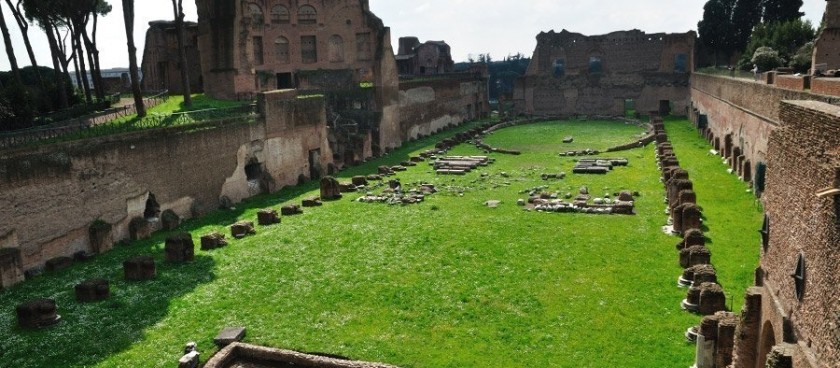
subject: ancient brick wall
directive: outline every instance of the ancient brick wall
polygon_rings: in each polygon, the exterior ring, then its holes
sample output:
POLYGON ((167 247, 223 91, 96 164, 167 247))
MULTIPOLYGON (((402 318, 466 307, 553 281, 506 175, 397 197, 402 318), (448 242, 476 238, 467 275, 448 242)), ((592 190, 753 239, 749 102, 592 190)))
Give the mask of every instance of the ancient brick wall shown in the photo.
POLYGON ((719 142, 718 148, 725 157, 730 157, 736 147, 751 164, 751 176, 754 176, 758 163, 766 163, 768 146, 770 135, 779 123, 781 100, 813 100, 831 102, 834 98, 801 91, 787 90, 774 85, 768 85, 762 82, 694 73, 691 78, 691 101, 696 113, 706 115, 709 128, 714 139, 719 142), (731 149, 726 151, 726 141, 731 142, 731 149))
POLYGON ((803 91, 810 88, 810 77, 806 77, 790 75, 776 75, 774 84, 779 88, 792 90, 797 91, 803 91))
POLYGON ((537 46, 526 74, 514 92, 514 100, 524 101, 524 112, 536 114, 556 114, 560 115, 581 114, 622 115, 624 111, 624 100, 635 100, 636 110, 642 112, 659 111, 661 103, 666 102, 673 105, 671 112, 684 115, 689 99, 689 75, 692 71, 695 34, 691 32, 684 34, 647 34, 637 30, 617 32, 599 36, 586 36, 564 30, 560 33, 550 32, 537 35, 537 46))
POLYGON ((128 237, 128 224, 134 217, 143 217, 147 199, 153 194, 162 212, 170 208, 185 219, 219 207, 220 197, 227 197, 234 203, 265 190, 276 190, 284 186, 296 184, 300 175, 307 177, 313 174, 310 163, 323 175, 332 157, 329 149, 323 98, 298 99, 292 96, 279 94, 262 97, 262 108, 271 118, 254 122, 232 121, 208 124, 202 130, 191 126, 141 132, 4 152, 0 158, 0 240, 0 248, 20 249, 23 269, 38 267, 51 258, 69 256, 79 251, 91 251, 88 228, 96 219, 113 224, 113 241, 128 237), (249 178, 246 167, 250 164, 258 165, 259 179, 249 178))
MULTIPOLYGON (((824 188, 840 188, 840 107, 813 101, 786 101, 781 104, 780 116, 782 123, 771 135, 768 156, 767 192, 764 199, 766 212, 770 220, 769 244, 761 259, 765 285, 775 292, 766 294, 790 320, 795 339, 808 347, 814 358, 827 366, 840 361, 840 312, 840 290, 836 287, 840 279, 836 271, 840 265, 840 254, 837 247, 840 243, 839 196, 819 197, 815 194, 824 188), (804 293, 801 299, 797 297, 793 277, 800 254, 804 257, 804 293)), ((771 321, 778 326, 783 326, 782 321, 771 321)))
POLYGON ((811 84, 811 92, 817 94, 832 96, 840 96, 840 78, 813 78, 811 84))
POLYGON ((840 53, 836 53, 840 45, 840 1, 836 0, 827 0, 827 5, 823 21, 825 26, 818 36, 814 48, 812 64, 823 71, 840 68, 840 53))
POLYGON ((454 75, 449 77, 430 80, 410 81, 404 81, 400 87, 400 133, 403 140, 409 140, 429 135, 448 127, 458 125, 462 122, 489 116, 489 106, 486 102, 488 98, 488 88, 486 79, 469 76, 460 76, 454 75))
MULTIPOLYGON (((141 68, 143 73, 142 86, 145 91, 160 91, 167 90, 174 94, 182 93, 179 56, 176 27, 173 21, 155 21, 150 23, 147 31, 143 57, 141 68)), ((197 46, 198 24, 191 22, 185 22, 184 27, 187 58, 191 92, 199 94, 202 90, 201 60, 197 46)))

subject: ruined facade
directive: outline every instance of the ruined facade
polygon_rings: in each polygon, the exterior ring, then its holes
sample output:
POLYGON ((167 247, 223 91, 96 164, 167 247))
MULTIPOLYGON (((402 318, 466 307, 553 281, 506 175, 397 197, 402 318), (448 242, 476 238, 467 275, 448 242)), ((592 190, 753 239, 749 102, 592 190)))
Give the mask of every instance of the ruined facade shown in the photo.
POLYGON ((198 0, 199 36, 205 93, 217 98, 230 99, 252 98, 257 92, 279 89, 298 89, 301 93, 322 94, 326 96, 334 157, 339 166, 352 164, 399 145, 398 128, 398 82, 389 29, 370 11, 367 0, 198 0))
POLYGON ((823 20, 825 26, 819 34, 815 44, 813 55, 813 69, 823 71, 834 69, 840 69, 840 56, 837 52, 840 47, 840 0, 827 0, 827 5, 823 20))
POLYGON ((689 101, 689 77, 694 65, 694 48, 696 35, 693 31, 681 34, 650 34, 637 30, 617 32, 598 36, 588 36, 563 30, 560 34, 553 31, 537 35, 537 46, 527 73, 518 82, 514 92, 514 99, 519 110, 531 114, 571 115, 580 114, 624 115, 626 101, 632 100, 636 111, 646 113, 651 111, 684 113, 689 101))
POLYGON ((840 266, 840 254, 837 249, 840 239, 840 107, 816 101, 784 101, 781 107, 781 125, 772 132, 769 142, 767 188, 764 198, 766 218, 762 231, 761 260, 756 275, 756 287, 749 289, 735 341, 734 368, 768 367, 775 368, 815 368, 836 367, 840 359, 840 291, 836 288, 840 279, 836 271, 840 266))
POLYGON ((428 41, 421 44, 417 37, 401 37, 399 40, 399 48, 396 57, 398 69, 401 76, 436 75, 450 73, 454 71, 454 62, 451 55, 451 47, 443 41, 428 41))
MULTIPOLYGON (((142 63, 141 67, 143 76, 142 81, 142 88, 146 91, 162 91, 167 90, 173 94, 178 94, 183 92, 181 80, 181 73, 176 29, 174 21, 154 21, 149 23, 149 28, 146 33, 146 38, 142 63)), ((202 80, 200 56, 197 44, 198 24, 193 22, 184 22, 186 56, 190 75, 190 88, 192 93, 202 93, 202 80)))

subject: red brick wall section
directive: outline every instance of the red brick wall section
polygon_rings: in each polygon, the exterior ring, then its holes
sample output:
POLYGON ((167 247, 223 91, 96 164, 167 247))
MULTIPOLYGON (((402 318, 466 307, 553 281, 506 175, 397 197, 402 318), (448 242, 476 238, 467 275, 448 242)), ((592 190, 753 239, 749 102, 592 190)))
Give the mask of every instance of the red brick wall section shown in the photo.
POLYGON ((833 96, 840 96, 840 78, 814 78, 812 81, 812 92, 816 94, 826 95, 833 96))
MULTIPOLYGON (((768 293, 791 320, 800 346, 809 346, 820 367, 836 367, 840 359, 840 291, 837 286, 840 281, 837 271, 840 267, 840 233, 834 201, 840 198, 819 198, 814 194, 821 189, 838 186, 840 162, 840 107, 812 101, 781 102, 781 127, 772 133, 769 145, 767 187, 765 198, 765 208, 771 222, 769 248, 762 256, 761 265, 765 273, 765 284, 776 293, 768 293), (791 275, 795 270, 797 258, 801 253, 806 256, 806 287, 803 301, 797 300, 791 275)), ((782 321, 771 321, 778 327, 782 321)))
POLYGON ((775 79, 775 83, 777 87, 784 89, 792 90, 797 91, 804 91, 806 88, 806 78, 800 76, 786 75, 777 75, 775 79))

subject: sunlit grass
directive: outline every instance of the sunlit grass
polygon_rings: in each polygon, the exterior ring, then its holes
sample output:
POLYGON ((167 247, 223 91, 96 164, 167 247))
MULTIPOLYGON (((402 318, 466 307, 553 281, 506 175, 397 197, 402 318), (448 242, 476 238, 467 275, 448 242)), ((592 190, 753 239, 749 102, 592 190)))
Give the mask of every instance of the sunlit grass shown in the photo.
MULTIPOLYGON (((183 266, 162 262, 164 234, 123 247, 66 271, 46 275, 0 294, 0 366, 31 367, 133 367, 174 366, 186 341, 196 341, 205 358, 214 350, 212 339, 224 326, 247 326, 246 342, 305 351, 324 352, 409 367, 479 367, 502 366, 563 367, 685 367, 693 361, 693 346, 685 343, 681 333, 700 319, 678 309, 686 291, 675 286, 680 271, 674 246, 680 239, 662 233, 665 206, 652 146, 609 155, 630 158, 630 165, 601 176, 571 175, 574 159, 556 155, 565 150, 587 148, 600 149, 635 140, 642 128, 615 122, 548 122, 501 130, 484 141, 495 147, 523 150, 522 156, 493 155, 498 162, 462 177, 436 176, 425 162, 398 176, 404 184, 421 181, 435 183, 441 191, 420 205, 402 207, 356 203, 354 193, 271 227, 259 227, 257 236, 232 241, 229 247, 199 254, 196 261, 183 266), (628 189, 640 191, 635 216, 605 216, 525 212, 515 204, 522 190, 544 185, 555 191, 575 193, 584 184, 596 195, 628 189), (21 331, 15 325, 13 309, 16 304, 35 297, 57 298, 63 322, 54 328, 33 332, 21 331), (121 261, 134 254, 153 254, 158 261, 158 280, 131 284, 122 280, 121 261), (73 284, 91 277, 106 277, 112 281, 112 299, 84 306, 73 301, 73 284), (568 172, 566 180, 542 182, 541 173, 568 172), (503 201, 501 207, 491 210, 482 204, 491 198, 503 201), (568 134, 576 137, 573 144, 560 143, 568 134)), ((685 120, 667 124, 679 157, 691 174, 710 230, 713 260, 729 293, 739 298, 748 283, 746 275, 755 265, 759 211, 738 179, 728 174, 685 120)), ((218 212, 182 225, 195 238, 211 231, 228 232, 226 227, 238 219, 255 219, 257 209, 295 202, 318 193, 317 182, 252 199, 231 211, 218 212)), ((343 181, 354 175, 374 172, 377 165, 394 164, 433 146, 438 137, 414 142, 386 157, 340 173, 343 181)), ((464 144, 450 152, 456 155, 486 154, 464 144)))

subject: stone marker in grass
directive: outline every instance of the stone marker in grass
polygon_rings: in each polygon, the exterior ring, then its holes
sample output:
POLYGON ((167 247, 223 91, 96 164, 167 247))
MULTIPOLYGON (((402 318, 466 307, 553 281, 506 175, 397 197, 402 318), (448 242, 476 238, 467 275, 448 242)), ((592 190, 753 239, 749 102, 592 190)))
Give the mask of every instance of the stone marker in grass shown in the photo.
POLYGON ((170 262, 189 262, 194 260, 194 250, 195 246, 191 236, 189 233, 180 233, 168 237, 165 242, 165 248, 166 260, 170 262))
POLYGON ((90 302, 95 302, 105 300, 110 297, 110 289, 108 280, 102 279, 90 279, 78 284, 74 287, 76 300, 83 303, 90 302))
POLYGON ((124 274, 126 280, 133 281, 142 281, 154 279, 156 275, 156 266, 153 257, 149 256, 137 256, 123 262, 124 274))

